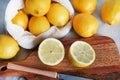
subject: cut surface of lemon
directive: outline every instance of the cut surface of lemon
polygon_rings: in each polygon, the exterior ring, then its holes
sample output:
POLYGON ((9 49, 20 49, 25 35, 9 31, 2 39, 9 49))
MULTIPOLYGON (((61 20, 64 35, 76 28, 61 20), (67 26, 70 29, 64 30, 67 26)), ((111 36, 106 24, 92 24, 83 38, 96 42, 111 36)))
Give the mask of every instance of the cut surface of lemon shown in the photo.
POLYGON ((53 66, 58 64, 63 60, 65 53, 64 47, 62 43, 57 39, 53 38, 48 38, 44 40, 43 40, 39 46, 38 51, 38 55, 42 63, 47 64, 45 65, 53 66))
POLYGON ((90 65, 94 62, 95 58, 95 52, 91 45, 88 43, 84 41, 76 41, 73 43, 72 44, 70 47, 68 56, 71 62, 74 66, 81 67, 86 67, 90 65))

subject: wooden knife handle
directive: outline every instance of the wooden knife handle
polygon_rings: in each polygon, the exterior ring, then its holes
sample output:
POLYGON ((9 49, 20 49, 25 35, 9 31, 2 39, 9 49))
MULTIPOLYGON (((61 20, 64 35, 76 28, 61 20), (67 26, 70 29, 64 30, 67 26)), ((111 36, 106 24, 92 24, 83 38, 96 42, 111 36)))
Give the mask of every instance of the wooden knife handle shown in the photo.
POLYGON ((42 70, 34 68, 23 66, 11 63, 8 63, 7 68, 7 69, 11 69, 16 70, 23 71, 36 74, 45 76, 53 78, 57 78, 57 72, 49 71, 42 70))

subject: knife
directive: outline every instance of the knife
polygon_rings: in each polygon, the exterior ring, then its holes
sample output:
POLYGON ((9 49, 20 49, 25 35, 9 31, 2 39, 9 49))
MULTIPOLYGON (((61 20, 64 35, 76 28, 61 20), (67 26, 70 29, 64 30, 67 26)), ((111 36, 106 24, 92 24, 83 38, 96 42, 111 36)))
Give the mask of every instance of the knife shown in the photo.
POLYGON ((70 75, 64 74, 60 74, 56 72, 51 71, 47 71, 34 68, 24 66, 11 63, 8 63, 6 67, 8 68, 6 69, 11 69, 16 70, 23 71, 36 74, 45 76, 53 78, 56 78, 64 80, 94 80, 92 79, 91 79, 80 77, 70 75))

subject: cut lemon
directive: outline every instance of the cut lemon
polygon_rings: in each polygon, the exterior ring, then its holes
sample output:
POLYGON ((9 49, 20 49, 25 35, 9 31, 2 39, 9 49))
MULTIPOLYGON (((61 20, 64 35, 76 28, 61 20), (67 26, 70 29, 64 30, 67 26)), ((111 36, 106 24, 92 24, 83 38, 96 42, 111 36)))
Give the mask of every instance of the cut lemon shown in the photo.
POLYGON ((75 41, 70 47, 68 56, 71 62, 74 66, 81 67, 86 67, 90 65, 94 62, 95 58, 95 52, 91 45, 90 45, 87 43, 83 41, 75 41))
POLYGON ((52 66, 59 64, 63 59, 65 54, 64 46, 63 45, 58 39, 52 38, 48 38, 44 40, 43 40, 39 46, 38 53, 38 55, 41 61, 42 62, 47 65, 52 66))

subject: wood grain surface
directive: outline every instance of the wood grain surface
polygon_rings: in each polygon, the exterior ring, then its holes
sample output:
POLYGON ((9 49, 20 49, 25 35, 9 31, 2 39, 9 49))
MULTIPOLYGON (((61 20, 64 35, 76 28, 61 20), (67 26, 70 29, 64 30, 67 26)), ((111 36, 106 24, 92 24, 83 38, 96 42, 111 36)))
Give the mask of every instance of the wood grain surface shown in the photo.
MULTIPOLYGON (((52 71, 56 71, 54 72, 69 74, 77 76, 91 78, 95 80, 119 80, 120 78, 120 58, 117 47, 114 41, 110 38, 103 36, 93 36, 95 37, 85 38, 79 38, 61 39, 61 40, 65 48, 66 55, 65 56, 64 60, 59 64, 55 66, 49 66, 45 65, 39 60, 37 52, 37 47, 25 60, 21 61, 13 62, 12 63, 25 66, 39 69, 43 70, 52 71), (69 61, 67 54, 68 54, 68 50, 70 46, 73 42, 77 41, 78 40, 82 40, 88 42, 94 49, 96 53, 96 58, 94 63, 88 67, 86 68, 81 68, 73 66, 69 61)), ((12 70, 8 69, 4 71, 0 71, 0 77, 13 76, 23 76, 27 78, 29 80, 57 80, 57 79, 45 77, 45 76, 38 75, 31 73, 27 73, 27 72, 12 70)), ((8 64, 7 63, 10 61, 4 61, 0 63, 0 65, 1 67, 8 64)))

